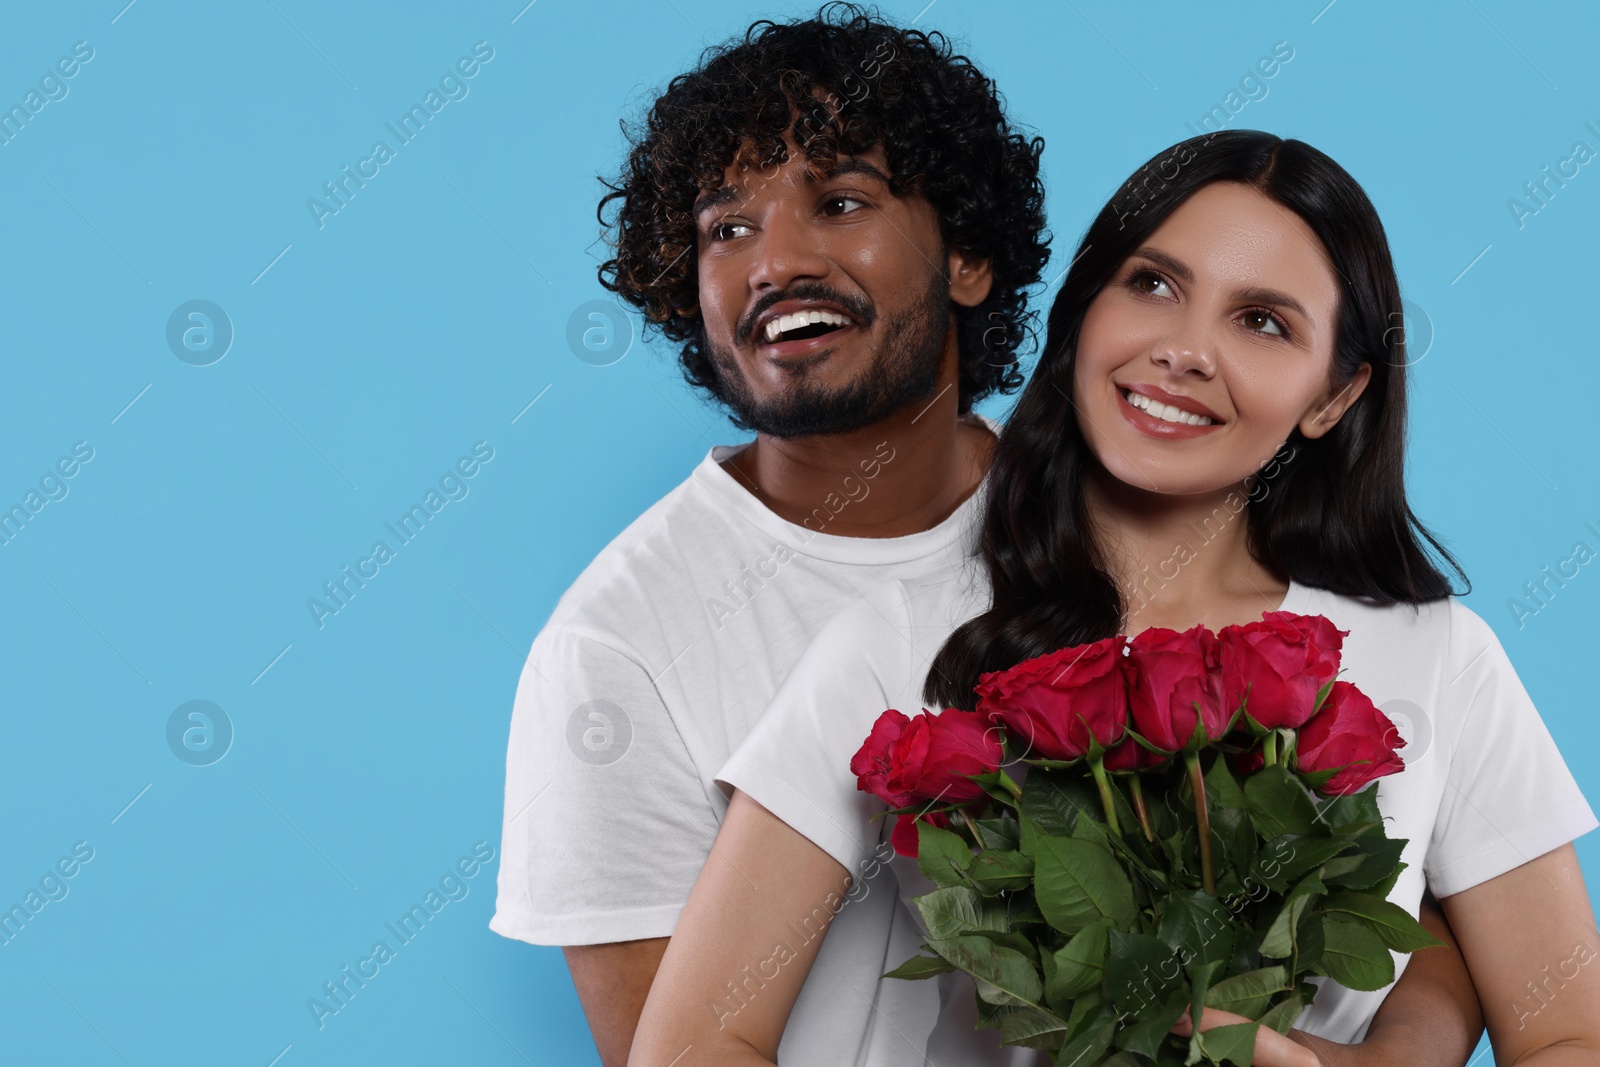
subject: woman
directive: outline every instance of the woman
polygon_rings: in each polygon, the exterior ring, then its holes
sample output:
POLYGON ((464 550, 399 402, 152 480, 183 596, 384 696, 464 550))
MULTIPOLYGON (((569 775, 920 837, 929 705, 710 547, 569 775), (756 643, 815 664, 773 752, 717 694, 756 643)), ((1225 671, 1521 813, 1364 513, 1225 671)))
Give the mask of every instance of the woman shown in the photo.
MULTIPOLYGON (((819 940, 796 917, 828 917, 864 886, 888 830, 881 803, 857 791, 848 761, 883 707, 971 707, 978 675, 1054 649, 1155 626, 1223 628, 1278 610, 1324 615, 1345 631, 1344 674, 1382 705, 1404 700, 1431 727, 1432 743, 1378 789, 1390 836, 1406 838, 1405 869, 1390 898, 1416 914, 1427 886, 1439 896, 1459 941, 1501 1063, 1600 1063, 1600 965, 1593 915, 1570 841, 1597 825, 1491 631, 1456 599, 1428 549, 1455 565, 1412 515, 1403 491, 1404 351, 1399 292, 1382 227, 1360 187, 1326 156, 1304 144, 1246 130, 1187 140, 1136 172, 1095 220, 1053 305, 1044 353, 1001 436, 987 480, 981 558, 943 580, 901 584, 841 615, 806 652, 763 719, 717 777, 734 791, 718 840, 661 965, 634 1044, 633 1064, 706 1063, 769 1064, 819 940)), ((1001 1062, 972 1041, 970 993, 953 980, 936 990, 942 1014, 923 1031, 899 1036, 938 1063, 1001 1062)), ((1382 996, 1325 984, 1298 1029, 1343 1043, 1369 1036, 1382 996)), ((1310 1049, 1263 1032, 1256 1062, 1321 1062, 1310 1049)), ((900 1051, 884 1026, 862 1034, 860 1063, 890 1062, 900 1051)), ((915 938, 885 936, 882 972, 915 953, 915 938)), ((894 860, 903 884, 870 891, 916 893, 914 866, 894 860)), ((1412 1063, 1435 1048, 1427 1033, 1410 1034, 1412 1063)))

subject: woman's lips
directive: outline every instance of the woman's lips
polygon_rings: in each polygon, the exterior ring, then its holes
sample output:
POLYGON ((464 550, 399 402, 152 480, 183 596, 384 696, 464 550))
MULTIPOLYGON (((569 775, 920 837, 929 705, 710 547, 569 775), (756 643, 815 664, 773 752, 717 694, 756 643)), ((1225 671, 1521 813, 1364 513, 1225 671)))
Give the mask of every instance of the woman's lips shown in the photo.
POLYGON ((1163 440, 1179 440, 1196 438, 1220 429, 1223 424, 1218 421, 1197 425, 1165 421, 1135 407, 1128 400, 1128 390, 1120 387, 1116 389, 1118 411, 1131 426, 1148 436, 1163 440))

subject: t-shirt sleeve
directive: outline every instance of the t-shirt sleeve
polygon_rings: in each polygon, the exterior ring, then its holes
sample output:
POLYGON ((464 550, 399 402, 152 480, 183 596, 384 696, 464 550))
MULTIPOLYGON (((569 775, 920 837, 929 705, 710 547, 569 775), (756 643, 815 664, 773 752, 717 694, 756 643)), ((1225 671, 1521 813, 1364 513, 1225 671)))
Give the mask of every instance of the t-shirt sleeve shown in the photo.
MULTIPOLYGON (((909 613, 900 583, 894 582, 841 612, 818 633, 779 688, 752 731, 717 772, 717 781, 745 792, 840 863, 856 878, 891 831, 892 817, 880 817, 887 805, 858 789, 849 764, 892 697, 920 689, 920 679, 912 684, 913 658, 909 613)), ((922 709, 918 706, 897 709, 912 717, 922 709)))
POLYGON ((505 936, 543 945, 583 945, 670 936, 715 837, 721 816, 649 673, 633 658, 594 638, 562 629, 546 630, 536 638, 519 680, 510 726, 497 902, 489 928, 505 936))
POLYGON ((1441 897, 1464 891, 1511 870, 1581 836, 1597 826, 1597 819, 1494 633, 1484 621, 1460 603, 1451 600, 1451 638, 1442 698, 1463 710, 1457 735, 1441 739, 1452 745, 1451 765, 1424 868, 1432 890, 1441 897))

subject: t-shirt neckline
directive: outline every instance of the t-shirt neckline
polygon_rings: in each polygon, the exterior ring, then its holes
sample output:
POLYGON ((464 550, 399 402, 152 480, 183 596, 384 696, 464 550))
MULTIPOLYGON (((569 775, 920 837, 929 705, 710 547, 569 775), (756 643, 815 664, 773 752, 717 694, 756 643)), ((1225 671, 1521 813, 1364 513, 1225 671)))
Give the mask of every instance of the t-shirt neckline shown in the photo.
MULTIPOLYGON (((832 562, 875 565, 919 559, 943 551, 977 528, 986 479, 941 522, 926 530, 897 537, 871 538, 832 534, 788 521, 768 508, 719 464, 744 445, 714 445, 693 472, 693 479, 717 497, 718 505, 799 554, 832 562)), ((1002 427, 989 417, 974 413, 992 433, 998 435, 1002 427)))

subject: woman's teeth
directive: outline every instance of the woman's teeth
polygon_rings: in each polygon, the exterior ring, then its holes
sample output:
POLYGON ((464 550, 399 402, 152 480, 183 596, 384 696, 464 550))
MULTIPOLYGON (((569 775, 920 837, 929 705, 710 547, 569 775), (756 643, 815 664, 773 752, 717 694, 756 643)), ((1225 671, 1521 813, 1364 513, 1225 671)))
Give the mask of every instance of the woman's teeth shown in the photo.
POLYGON ((1138 393, 1130 392, 1126 395, 1129 405, 1140 410, 1161 421, 1189 425, 1211 425, 1215 420, 1167 405, 1138 393))

